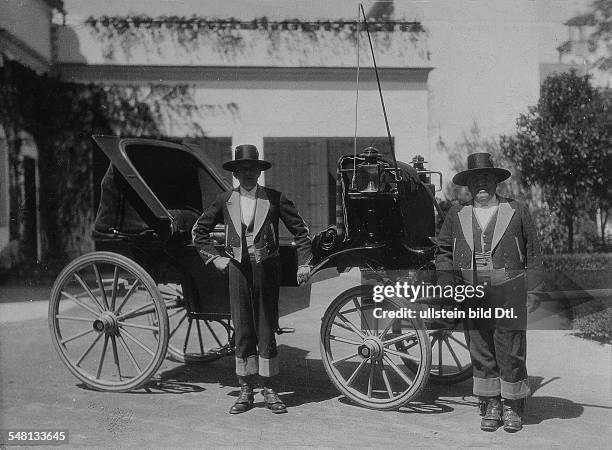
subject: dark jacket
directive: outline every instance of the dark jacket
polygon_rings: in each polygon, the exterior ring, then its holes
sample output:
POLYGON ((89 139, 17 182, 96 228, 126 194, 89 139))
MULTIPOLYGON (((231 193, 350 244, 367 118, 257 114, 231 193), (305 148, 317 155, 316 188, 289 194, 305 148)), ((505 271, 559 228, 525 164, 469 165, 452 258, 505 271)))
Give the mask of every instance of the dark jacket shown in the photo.
MULTIPOLYGON (((256 197, 256 205, 253 229, 256 262, 261 262, 279 254, 279 219, 283 221, 288 230, 294 235, 298 256, 298 265, 309 264, 311 257, 311 242, 308 228, 295 206, 283 193, 269 188, 258 186, 256 197)), ((240 262, 243 254, 242 243, 242 230, 239 187, 231 191, 219 194, 214 201, 203 213, 197 221, 192 230, 193 241, 202 258, 207 261, 218 255, 214 247, 214 241, 210 234, 218 223, 225 223, 225 253, 230 257, 240 262)))
MULTIPOLYGON (((542 280, 542 258, 536 230, 530 214, 526 206, 512 199, 499 197, 499 205, 492 243, 492 258, 493 268, 506 270, 507 278, 511 278, 527 270, 527 290, 537 290, 541 288, 542 280)), ((436 266, 439 284, 450 284, 465 279, 468 272, 474 268, 474 248, 472 223, 473 217, 473 202, 460 205, 455 205, 448 212, 438 238, 439 249, 436 258, 436 266)))

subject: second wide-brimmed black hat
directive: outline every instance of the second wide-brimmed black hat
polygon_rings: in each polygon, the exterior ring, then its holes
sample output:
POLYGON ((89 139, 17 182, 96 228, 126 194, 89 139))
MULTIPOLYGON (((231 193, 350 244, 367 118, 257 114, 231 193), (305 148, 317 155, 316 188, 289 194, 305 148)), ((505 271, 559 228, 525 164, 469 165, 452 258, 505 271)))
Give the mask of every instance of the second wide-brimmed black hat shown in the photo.
POLYGON ((234 172, 241 164, 246 162, 254 164, 259 170, 266 170, 270 168, 272 164, 267 161, 260 159, 258 150, 256 146, 248 144, 236 146, 235 151, 234 159, 226 162, 222 165, 223 169, 234 172))
POLYGON ((502 168, 494 167, 489 153, 484 152, 480 153, 475 153, 468 155, 467 161, 468 165, 467 169, 455 175, 452 180, 454 184, 462 186, 467 186, 467 181, 470 176, 474 174, 488 172, 494 174, 498 183, 503 181, 510 177, 511 173, 507 170, 502 168))

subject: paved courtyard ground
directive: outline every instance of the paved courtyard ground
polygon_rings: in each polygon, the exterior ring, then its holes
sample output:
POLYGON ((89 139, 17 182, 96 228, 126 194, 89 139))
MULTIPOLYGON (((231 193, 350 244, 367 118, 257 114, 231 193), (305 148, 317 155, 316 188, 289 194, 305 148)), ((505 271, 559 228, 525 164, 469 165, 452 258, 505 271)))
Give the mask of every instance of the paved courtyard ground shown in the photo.
POLYGON ((284 382, 282 397, 289 407, 289 414, 275 416, 265 409, 260 395, 255 409, 238 416, 230 416, 227 411, 238 392, 233 374, 233 359, 229 357, 203 366, 185 365, 166 360, 147 389, 121 394, 99 392, 88 389, 69 373, 52 346, 46 319, 48 288, 0 287, 0 428, 69 429, 71 445, 105 447, 198 447, 221 446, 277 447, 298 446, 334 447, 418 447, 609 448, 612 437, 612 347, 573 336, 568 330, 528 332, 528 365, 533 395, 529 402, 524 431, 514 434, 481 432, 470 381, 447 387, 430 384, 416 401, 398 411, 378 412, 355 406, 338 393, 328 379, 322 364, 319 349, 320 320, 331 298, 354 282, 349 276, 317 282, 307 291, 286 296, 282 308, 287 314, 281 320, 281 326, 295 327, 296 333, 279 336, 284 382))

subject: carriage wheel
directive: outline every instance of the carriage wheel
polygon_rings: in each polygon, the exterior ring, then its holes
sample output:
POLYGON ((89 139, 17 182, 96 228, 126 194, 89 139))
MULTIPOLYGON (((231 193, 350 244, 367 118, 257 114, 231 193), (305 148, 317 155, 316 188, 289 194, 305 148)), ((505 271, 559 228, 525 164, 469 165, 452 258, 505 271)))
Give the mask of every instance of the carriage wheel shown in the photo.
MULTIPOLYGON (((436 384, 455 384, 466 380, 472 377, 472 365, 467 341, 461 321, 457 321, 451 324, 440 322, 441 327, 437 329, 429 329, 428 332, 431 338, 432 356, 432 364, 430 374, 430 380, 436 384)), ((439 325, 436 320, 432 325, 435 327, 439 325)))
POLYGON ((338 296, 330 305, 325 314, 321 328, 321 355, 326 372, 335 386, 347 397, 359 405, 374 409, 383 410, 397 409, 416 396, 425 385, 429 374, 431 361, 431 347, 424 323, 419 319, 376 319, 373 315, 374 308, 391 311, 407 306, 396 299, 385 299, 377 303, 373 303, 371 286, 360 286, 348 290, 338 296), (413 365, 409 368, 403 361, 410 361, 413 365), (398 343, 403 345, 401 350, 395 348, 398 343))
POLYGON ((160 285, 160 290, 165 300, 169 323, 169 337, 168 352, 173 360, 184 363, 205 363, 213 361, 227 355, 233 354, 233 349, 230 343, 233 330, 229 319, 208 319, 189 314, 180 285, 160 285))
POLYGON ((165 357, 168 343, 168 319, 165 305, 155 283, 147 272, 133 261, 121 255, 109 252, 94 252, 79 257, 66 266, 56 280, 52 289, 49 307, 49 324, 54 345, 62 360, 73 374, 87 385, 98 390, 120 392, 136 389, 144 385, 157 370, 165 357), (154 317, 154 324, 149 320, 154 317))

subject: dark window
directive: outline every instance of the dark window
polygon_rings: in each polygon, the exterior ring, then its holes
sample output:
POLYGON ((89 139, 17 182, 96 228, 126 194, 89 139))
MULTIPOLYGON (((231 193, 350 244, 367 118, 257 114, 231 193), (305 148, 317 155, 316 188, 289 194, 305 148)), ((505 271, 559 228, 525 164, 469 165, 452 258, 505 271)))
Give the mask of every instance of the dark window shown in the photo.
POLYGON ((24 225, 24 234, 22 242, 24 254, 29 260, 36 260, 37 256, 37 209, 36 186, 36 160, 30 157, 23 157, 24 189, 24 209, 23 213, 24 225))
POLYGON ((201 138, 192 138, 184 139, 183 142, 194 144, 200 148, 203 153, 216 167, 222 176, 232 185, 232 174, 222 169, 222 165, 223 163, 232 159, 232 139, 229 137, 219 137, 215 138, 203 137, 201 138))
POLYGON ((203 207, 208 205, 223 189, 212 177, 196 158, 183 150, 167 147, 140 145, 131 145, 126 148, 126 153, 145 182, 164 206, 168 209, 185 209, 189 207, 202 211, 203 207))
MULTIPOLYGON (((231 146, 231 138, 227 137, 219 138, 200 138, 196 139, 186 138, 179 138, 165 139, 175 143, 186 142, 200 146, 202 152, 206 155, 225 177, 231 186, 231 174, 222 170, 221 167, 222 163, 232 159, 231 146)), ((100 198, 100 188, 102 179, 108 168, 109 160, 99 148, 94 145, 93 158, 94 194, 94 211, 98 210, 100 198)), ((212 201, 217 192, 222 192, 216 181, 205 171, 201 168, 202 172, 198 176, 201 190, 203 194, 200 201, 194 201, 192 198, 190 202, 201 205, 196 209, 206 208, 212 201)), ((160 167, 168 166, 171 162, 165 157, 161 157, 160 167)), ((180 150, 162 147, 164 152, 180 152, 180 150)), ((163 202, 167 209, 172 209, 163 202)), ((176 203, 173 200, 169 203, 176 203)), ((161 147, 151 147, 159 149, 161 147)), ((156 185, 155 181, 151 184, 156 185)))

